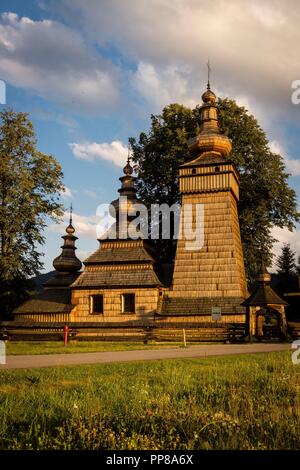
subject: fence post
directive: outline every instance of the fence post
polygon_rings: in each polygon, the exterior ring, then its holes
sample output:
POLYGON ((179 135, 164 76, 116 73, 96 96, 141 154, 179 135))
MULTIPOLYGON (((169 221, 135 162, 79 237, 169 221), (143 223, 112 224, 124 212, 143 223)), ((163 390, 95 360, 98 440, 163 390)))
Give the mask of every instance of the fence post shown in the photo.
POLYGON ((186 344, 186 336, 185 329, 183 329, 183 343, 184 347, 188 346, 186 344))
POLYGON ((64 346, 67 346, 68 340, 68 335, 69 329, 67 325, 65 325, 64 328, 64 346))
POLYGON ((6 364, 6 344, 4 340, 1 340, 0 343, 0 364, 6 364))

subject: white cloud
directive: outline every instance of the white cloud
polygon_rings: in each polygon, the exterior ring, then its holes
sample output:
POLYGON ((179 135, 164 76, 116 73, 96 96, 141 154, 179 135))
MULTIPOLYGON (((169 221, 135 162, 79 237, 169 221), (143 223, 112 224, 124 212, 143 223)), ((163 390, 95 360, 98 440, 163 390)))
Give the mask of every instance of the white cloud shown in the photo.
POLYGON ((250 100, 255 98, 263 110, 267 106, 269 118, 273 118, 272 110, 290 110, 293 114, 297 110, 290 104, 291 82, 299 77, 299 67, 298 50, 296 46, 300 41, 300 6, 298 0, 287 0, 284 5, 281 0, 272 0, 244 2, 242 8, 240 0, 150 0, 145 0, 121 2, 117 0, 101 3, 101 8, 98 0, 90 0, 86 2, 79 0, 64 0, 65 18, 68 21, 70 11, 76 11, 76 25, 84 29, 90 40, 97 42, 100 47, 113 46, 124 57, 137 65, 137 71, 132 82, 138 92, 149 99, 153 98, 153 106, 157 106, 161 92, 161 102, 185 99, 195 100, 195 86, 199 87, 199 102, 203 85, 206 81, 206 63, 209 56, 212 66, 212 84, 215 90, 218 86, 227 95, 231 97, 247 95, 250 100))
POLYGON ((73 198, 73 194, 70 188, 69 188, 65 186, 64 186, 62 190, 60 192, 60 196, 65 199, 69 198, 73 198))
POLYGON ((88 258, 88 256, 92 253, 86 250, 77 250, 76 252, 76 256, 82 261, 83 261, 88 258))
POLYGON ((88 111, 99 112, 102 106, 109 106, 116 101, 118 95, 116 69, 107 61, 88 47, 79 33, 58 22, 48 20, 34 21, 25 17, 20 18, 16 14, 9 12, 1 15, 0 28, 0 77, 13 85, 23 88, 28 89, 42 97, 58 102, 84 112, 88 111))
POLYGON ((300 228, 294 229, 293 231, 289 231, 287 228, 282 229, 278 227, 274 227, 271 232, 272 237, 279 241, 275 242, 273 246, 273 250, 274 255, 272 271, 276 271, 276 261, 277 257, 281 254, 281 249, 285 243, 289 243, 292 249, 296 254, 296 260, 300 252, 300 228))
POLYGON ((269 147, 272 153, 279 154, 283 156, 284 153, 283 148, 279 142, 277 141, 273 141, 269 142, 269 147))
MULTIPOLYGON (((90 215, 84 216, 73 212, 72 218, 73 220, 73 225, 76 231, 75 235, 79 237, 85 236, 94 240, 98 239, 97 238, 96 231, 97 224, 99 223, 99 217, 95 215, 90 215)), ((65 211, 62 222, 57 224, 51 224, 48 228, 50 231, 61 234, 65 234, 65 230, 69 222, 69 211, 65 211)))
POLYGON ((192 73, 189 67, 185 66, 175 65, 159 68, 149 63, 144 62, 140 62, 135 73, 132 75, 132 85, 139 93, 155 110, 160 111, 162 107, 171 103, 178 102, 190 107, 195 107, 200 100, 199 90, 195 90, 195 82, 193 85, 191 82, 192 73))
POLYGON ((96 198, 97 197, 97 193, 96 192, 92 190, 87 189, 83 191, 85 192, 84 193, 88 196, 92 198, 96 198))
POLYGON ((296 159, 287 158, 286 161, 287 169, 291 174, 293 176, 299 176, 300 174, 300 160, 296 159))
POLYGON ((280 154, 284 158, 287 170, 292 176, 300 176, 300 159, 291 158, 287 153, 281 144, 277 141, 272 141, 268 144, 272 152, 280 154))
MULTIPOLYGON (((300 255, 300 231, 299 227, 291 231, 285 228, 274 227, 271 232, 271 236, 277 240, 279 240, 273 244, 273 250, 272 250, 274 254, 272 270, 275 271, 277 270, 276 265, 276 260, 281 253, 282 248, 284 244, 289 243, 291 246, 292 250, 296 253, 297 257, 300 255)), ((298 160, 289 158, 283 146, 277 141, 272 141, 269 145, 271 151, 279 154, 283 156, 288 170, 292 175, 292 176, 296 176, 300 175, 300 161, 298 160)))
POLYGON ((94 191, 90 189, 84 189, 83 193, 84 191, 84 195, 85 194, 89 197, 96 198, 97 196, 97 191, 94 191))
POLYGON ((262 2, 253 2, 250 6, 255 17, 261 22, 262 26, 268 29, 273 30, 277 30, 282 28, 286 24, 287 20, 286 16, 284 15, 282 11, 274 9, 270 3, 262 4, 262 2))
MULTIPOLYGON (((153 0, 126 1, 112 0, 108 2, 73 0, 65 0, 55 4, 56 11, 63 15, 68 26, 52 20, 34 21, 27 17, 20 18, 14 13, 3 14, 0 29, 0 75, 15 85, 30 89, 44 97, 67 105, 84 112, 101 112, 116 103, 121 76, 125 100, 133 96, 141 96, 150 106, 151 111, 156 111, 164 105, 175 101, 191 106, 201 101, 201 95, 206 79, 206 63, 209 56, 212 66, 212 86, 221 95, 241 99, 251 105, 250 109, 267 127, 276 114, 272 111, 287 112, 290 119, 300 109, 291 105, 291 82, 299 77, 297 44, 300 40, 300 8, 298 0, 287 0, 284 8, 281 0, 272 0, 244 2, 242 9, 240 0, 153 0), (123 59, 118 62, 123 65, 122 74, 119 69, 101 55, 98 50, 111 48, 123 59), (126 63, 137 66, 135 72, 127 72, 126 63)), ((45 13, 52 11, 49 5, 45 13)))
POLYGON ((56 123, 64 127, 71 134, 75 134, 73 133, 78 132, 79 126, 79 125, 78 121, 73 118, 73 117, 65 115, 61 113, 57 113, 49 111, 47 108, 33 108, 31 112, 31 114, 35 116, 39 119, 47 121, 51 121, 56 123))
POLYGON ((81 159, 90 161, 99 160, 103 160, 111 162, 120 167, 124 166, 127 158, 128 150, 126 146, 120 141, 113 141, 110 143, 99 143, 93 142, 71 143, 69 144, 75 157, 81 159))
POLYGON ((58 113, 54 118, 55 121, 59 124, 65 127, 70 133, 74 133, 78 128, 79 126, 77 121, 73 118, 69 116, 66 116, 60 113, 58 113))

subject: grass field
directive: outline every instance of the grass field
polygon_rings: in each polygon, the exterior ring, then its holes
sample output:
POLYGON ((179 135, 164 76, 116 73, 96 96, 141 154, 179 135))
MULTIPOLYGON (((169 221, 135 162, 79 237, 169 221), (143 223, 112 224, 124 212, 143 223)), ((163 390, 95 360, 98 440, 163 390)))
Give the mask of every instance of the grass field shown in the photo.
POLYGON ((85 341, 80 342, 76 341, 70 341, 66 347, 61 343, 54 341, 31 342, 19 341, 8 341, 6 344, 6 350, 8 355, 26 355, 49 354, 63 354, 97 352, 111 351, 132 350, 158 349, 162 347, 169 347, 169 348, 182 346, 182 343, 160 343, 150 342, 146 344, 135 342, 123 342, 85 341))
POLYGON ((0 371, 0 449, 300 449, 300 366, 292 365, 290 352, 271 353, 198 359, 109 364, 12 371, 0 371))

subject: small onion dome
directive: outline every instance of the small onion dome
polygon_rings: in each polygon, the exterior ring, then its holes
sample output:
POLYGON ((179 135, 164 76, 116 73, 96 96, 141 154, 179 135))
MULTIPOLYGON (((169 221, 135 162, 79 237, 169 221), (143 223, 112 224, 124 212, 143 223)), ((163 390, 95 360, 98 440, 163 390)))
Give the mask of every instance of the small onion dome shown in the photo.
POLYGON ((203 103, 200 109, 200 121, 199 119, 200 129, 199 134, 189 140, 188 145, 190 153, 199 156, 208 156, 208 154, 214 156, 218 154, 219 156, 226 157, 232 151, 232 145, 230 139, 225 135, 221 134, 219 127, 217 100, 215 93, 211 90, 209 84, 208 85, 207 90, 202 94, 203 103))
POLYGON ((117 215, 117 219, 120 211, 124 213, 128 213, 132 209, 133 205, 137 202, 136 196, 137 190, 135 186, 136 177, 132 176, 133 168, 130 164, 129 158, 126 165, 123 169, 124 176, 122 176, 118 179, 121 181, 121 188, 118 189, 121 198, 116 199, 111 202, 111 206, 109 211, 111 216, 117 215), (126 196, 126 201, 122 197, 126 196))
POLYGON ((70 223, 66 229, 67 235, 62 236, 64 243, 62 247, 62 253, 57 257, 53 260, 53 265, 56 271, 66 273, 73 273, 78 271, 81 269, 82 265, 81 261, 76 257, 75 252, 76 249, 75 244, 77 237, 73 235, 75 230, 70 219, 70 223))
POLYGON ((208 88, 203 94, 202 97, 203 102, 209 104, 215 104, 217 99, 215 93, 208 88))
POLYGON ((210 133, 201 133, 193 139, 190 139, 189 148, 190 152, 195 153, 199 153, 203 154, 208 152, 213 153, 224 156, 228 155, 232 149, 232 144, 228 137, 224 135, 214 133, 208 134, 210 133))
POLYGON ((75 228, 71 225, 73 224, 69 224, 67 228, 66 229, 66 233, 69 234, 73 234, 75 232, 75 228))
POLYGON ((124 174, 127 175, 131 175, 133 172, 133 168, 130 164, 129 160, 128 160, 126 165, 123 169, 124 174))

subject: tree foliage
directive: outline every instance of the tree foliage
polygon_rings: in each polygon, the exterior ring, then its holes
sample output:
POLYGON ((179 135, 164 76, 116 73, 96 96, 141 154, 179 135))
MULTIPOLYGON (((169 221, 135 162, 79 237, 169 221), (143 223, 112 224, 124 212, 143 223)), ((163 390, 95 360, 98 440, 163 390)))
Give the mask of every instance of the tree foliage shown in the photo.
POLYGON ((290 243, 287 243, 283 245, 281 253, 278 257, 276 261, 277 271, 278 274, 285 276, 294 276, 296 273, 295 253, 291 248, 290 243))
POLYGON ((11 110, 5 110, 0 113, 0 277, 1 285, 0 302, 9 309, 15 303, 12 299, 15 295, 15 287, 17 284, 20 293, 22 281, 32 275, 37 273, 42 266, 40 258, 41 254, 37 250, 37 245, 44 242, 43 230, 47 216, 54 219, 62 214, 62 208, 59 202, 58 192, 62 190, 62 174, 60 165, 54 158, 39 151, 36 146, 37 143, 33 126, 26 113, 18 113, 11 110))
POLYGON ((297 263, 296 268, 297 275, 300 276, 300 255, 298 255, 297 263))
MULTIPOLYGON (((219 115, 220 129, 232 139, 233 149, 230 157, 236 164, 241 176, 240 187, 239 215, 246 269, 250 282, 255 278, 260 268, 262 252, 266 263, 270 263, 272 258, 272 245, 274 241, 271 235, 272 226, 292 228, 299 219, 296 202, 296 194, 289 186, 287 173, 281 155, 272 153, 265 134, 255 118, 243 107, 238 106, 232 99, 219 100, 219 115)), ((142 132, 138 139, 129 138, 138 177, 139 197, 148 205, 152 203, 166 203, 170 205, 180 200, 178 181, 178 166, 190 158, 188 148, 188 139, 199 132, 199 107, 190 109, 178 104, 171 104, 163 109, 161 115, 151 115, 151 126, 148 133, 142 132)), ((158 249, 163 254, 175 253, 173 248, 166 249, 166 241, 158 241, 158 249)))
POLYGON ((296 254, 291 248, 290 243, 285 243, 282 248, 281 253, 276 260, 277 272, 279 279, 279 284, 278 288, 281 293, 289 292, 293 291, 298 290, 297 272, 296 261, 295 262, 296 254))

